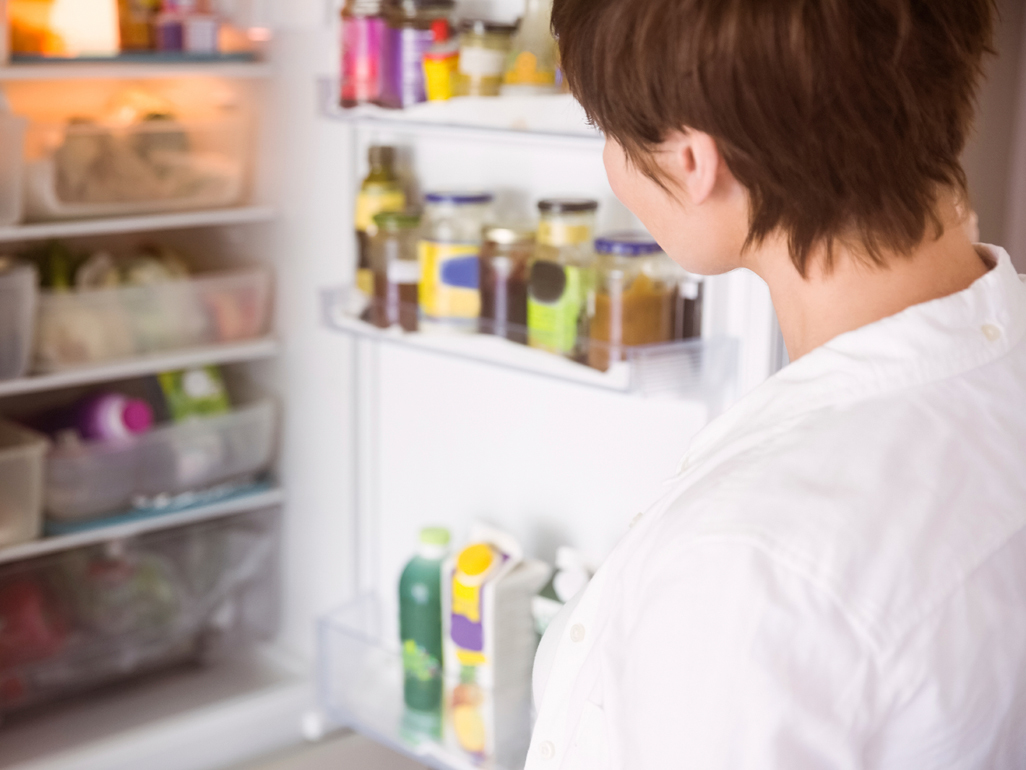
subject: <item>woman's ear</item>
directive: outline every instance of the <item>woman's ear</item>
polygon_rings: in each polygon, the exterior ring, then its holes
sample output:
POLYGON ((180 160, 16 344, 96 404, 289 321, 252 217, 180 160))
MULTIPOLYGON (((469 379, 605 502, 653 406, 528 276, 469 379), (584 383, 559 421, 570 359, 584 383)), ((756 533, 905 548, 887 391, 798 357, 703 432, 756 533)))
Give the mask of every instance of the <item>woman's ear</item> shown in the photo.
POLYGON ((707 201, 714 193, 724 162, 714 139, 703 131, 687 130, 674 133, 664 141, 663 149, 664 163, 664 170, 670 174, 679 187, 686 191, 689 199, 695 205, 700 205, 707 201))

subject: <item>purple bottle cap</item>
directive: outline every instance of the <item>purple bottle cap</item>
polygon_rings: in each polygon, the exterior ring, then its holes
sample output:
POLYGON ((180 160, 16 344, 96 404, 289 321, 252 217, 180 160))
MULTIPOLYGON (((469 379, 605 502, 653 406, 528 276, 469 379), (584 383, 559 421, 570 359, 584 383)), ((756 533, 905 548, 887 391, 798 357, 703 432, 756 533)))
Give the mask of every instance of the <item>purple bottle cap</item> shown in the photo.
POLYGON ((127 399, 123 408, 122 417, 125 427, 132 433, 140 434, 148 431, 152 427, 154 420, 153 410, 146 401, 139 399, 127 399))

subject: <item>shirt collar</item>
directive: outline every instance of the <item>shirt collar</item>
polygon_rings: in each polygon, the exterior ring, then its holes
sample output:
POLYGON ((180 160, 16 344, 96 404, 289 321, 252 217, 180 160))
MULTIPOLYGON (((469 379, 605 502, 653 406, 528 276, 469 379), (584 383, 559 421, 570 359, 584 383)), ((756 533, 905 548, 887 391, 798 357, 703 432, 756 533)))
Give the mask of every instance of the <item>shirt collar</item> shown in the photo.
POLYGON ((995 246, 980 246, 997 265, 962 292, 909 307, 895 315, 838 336, 794 362, 748 394, 696 435, 677 472, 731 443, 757 439, 764 430, 825 407, 847 403, 961 374, 1002 357, 1026 335, 1026 278, 1018 276, 1006 251, 995 246))

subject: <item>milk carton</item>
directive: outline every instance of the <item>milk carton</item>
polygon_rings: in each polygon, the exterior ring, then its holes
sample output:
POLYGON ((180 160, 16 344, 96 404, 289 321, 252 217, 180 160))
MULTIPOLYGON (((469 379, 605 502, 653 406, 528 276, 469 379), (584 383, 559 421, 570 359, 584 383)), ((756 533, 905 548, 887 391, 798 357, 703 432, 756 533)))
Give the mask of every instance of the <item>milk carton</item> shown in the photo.
POLYGON ((474 763, 496 759, 501 764, 522 760, 529 740, 530 724, 531 675, 536 642, 531 609, 532 598, 547 581, 550 570, 544 563, 523 558, 522 550, 516 539, 506 533, 479 525, 471 534, 470 543, 443 564, 443 605, 446 681, 446 741, 450 747, 468 756, 474 763))

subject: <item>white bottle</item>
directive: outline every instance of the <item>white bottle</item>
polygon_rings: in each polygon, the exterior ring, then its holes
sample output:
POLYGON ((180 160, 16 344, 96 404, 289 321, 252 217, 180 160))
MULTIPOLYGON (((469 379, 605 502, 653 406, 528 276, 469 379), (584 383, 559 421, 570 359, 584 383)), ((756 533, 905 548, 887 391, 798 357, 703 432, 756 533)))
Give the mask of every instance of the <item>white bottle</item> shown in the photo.
POLYGON ((21 222, 23 214, 23 157, 27 120, 12 113, 5 95, 0 89, 0 226, 10 226, 21 222))

